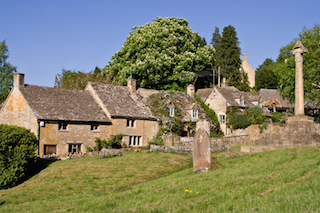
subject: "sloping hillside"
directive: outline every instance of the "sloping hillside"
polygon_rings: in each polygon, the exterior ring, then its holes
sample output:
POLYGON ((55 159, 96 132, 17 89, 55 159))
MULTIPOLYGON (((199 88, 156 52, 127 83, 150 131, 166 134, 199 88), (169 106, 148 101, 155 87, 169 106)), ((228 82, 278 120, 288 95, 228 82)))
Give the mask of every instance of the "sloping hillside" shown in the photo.
POLYGON ((22 184, 14 188, 0 191, 0 212, 143 212, 319 212, 320 176, 319 166, 320 162, 320 147, 300 147, 302 148, 280 150, 234 157, 225 157, 225 153, 215 153, 213 157, 213 165, 215 169, 209 172, 196 175, 192 174, 191 156, 166 153, 153 153, 143 152, 139 153, 127 152, 121 157, 101 159, 94 157, 55 162, 41 172, 22 184))

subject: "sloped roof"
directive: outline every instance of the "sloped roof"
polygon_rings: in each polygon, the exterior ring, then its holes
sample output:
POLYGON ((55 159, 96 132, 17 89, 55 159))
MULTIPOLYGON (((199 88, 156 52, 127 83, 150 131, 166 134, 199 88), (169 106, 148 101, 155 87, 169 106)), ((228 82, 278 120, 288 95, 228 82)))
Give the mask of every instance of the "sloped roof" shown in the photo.
POLYGON ((212 92, 212 88, 208 88, 206 89, 199 89, 196 91, 196 95, 200 97, 200 98, 204 98, 207 99, 208 97, 212 92))
POLYGON ((140 97, 133 93, 130 93, 129 88, 123 86, 119 86, 97 83, 90 83, 93 88, 109 112, 112 118, 133 118, 137 119, 156 120, 156 119, 152 114, 148 108, 142 102, 140 97))
MULTIPOLYGON (((243 95, 244 97, 244 101, 245 107, 248 107, 253 106, 252 101, 255 101, 255 98, 252 97, 250 93, 241 91, 235 87, 233 86, 229 86, 225 87, 215 87, 215 88, 225 99, 228 102, 230 106, 240 106, 240 105, 236 100, 236 99, 240 99, 240 96, 243 95)), ((212 92, 212 88, 208 88, 210 89, 198 89, 196 93, 196 95, 200 97, 201 98, 208 98, 208 97, 212 92)))
POLYGON ((244 106, 247 107, 253 106, 252 101, 251 103, 252 99, 250 93, 245 92, 241 91, 235 87, 233 86, 229 86, 227 87, 218 87, 216 88, 226 100, 229 104, 231 106, 240 106, 240 105, 236 100, 236 99, 240 99, 241 95, 243 95, 244 101, 244 106))
POLYGON ((26 85, 23 87, 19 87, 20 91, 38 119, 51 120, 77 121, 92 122, 110 122, 107 116, 103 111, 101 107, 95 102, 93 98, 89 92, 80 90, 70 90, 64 89, 30 85, 26 85))
POLYGON ((260 89, 255 96, 257 97, 261 97, 263 102, 269 101, 270 98, 272 98, 272 99, 276 98, 281 101, 282 108, 294 108, 295 104, 293 103, 291 103, 287 100, 283 99, 279 92, 275 89, 260 89))

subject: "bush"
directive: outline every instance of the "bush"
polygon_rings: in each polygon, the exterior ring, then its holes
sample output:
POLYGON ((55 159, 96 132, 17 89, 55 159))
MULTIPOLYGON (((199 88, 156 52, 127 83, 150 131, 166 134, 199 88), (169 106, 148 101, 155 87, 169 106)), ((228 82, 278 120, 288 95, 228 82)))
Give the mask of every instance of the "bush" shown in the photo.
POLYGON ((262 108, 258 106, 254 106, 247 108, 244 110, 238 107, 228 107, 227 112, 227 124, 229 128, 234 129, 244 129, 249 126, 253 124, 259 125, 261 129, 265 128, 265 125, 260 126, 265 122, 266 118, 264 115, 262 108))
POLYGON ((0 189, 12 187, 20 183, 26 175, 27 172, 34 161, 35 156, 35 152, 37 148, 37 139, 35 135, 28 130, 22 127, 12 126, 1 124, 0 127, 0 189))
POLYGON ((150 149, 150 145, 152 144, 154 145, 158 145, 163 146, 164 144, 163 140, 161 136, 162 135, 159 131, 156 136, 157 137, 152 138, 154 139, 148 142, 148 149, 150 149))
POLYGON ((101 140, 100 138, 96 138, 95 142, 96 144, 97 145, 93 148, 98 151, 99 151, 103 148, 109 148, 118 149, 122 148, 121 141, 122 143, 123 134, 120 134, 113 136, 107 141, 105 139, 101 140))

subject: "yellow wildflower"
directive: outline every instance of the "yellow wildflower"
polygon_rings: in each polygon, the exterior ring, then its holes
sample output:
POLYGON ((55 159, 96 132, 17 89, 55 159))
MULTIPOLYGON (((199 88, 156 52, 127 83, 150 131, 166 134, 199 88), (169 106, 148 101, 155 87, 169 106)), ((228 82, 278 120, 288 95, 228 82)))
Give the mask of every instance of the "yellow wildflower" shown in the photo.
POLYGON ((185 192, 189 192, 188 188, 187 190, 186 188, 185 192))
POLYGON ((195 193, 198 194, 199 194, 199 192, 195 193))
POLYGON ((191 193, 192 193, 191 189, 190 192, 191 193))

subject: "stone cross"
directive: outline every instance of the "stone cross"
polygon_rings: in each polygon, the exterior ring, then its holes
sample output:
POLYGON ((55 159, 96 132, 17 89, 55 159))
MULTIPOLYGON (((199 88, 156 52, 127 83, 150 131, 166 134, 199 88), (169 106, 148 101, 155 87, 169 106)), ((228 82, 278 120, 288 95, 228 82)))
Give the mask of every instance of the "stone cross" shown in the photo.
POLYGON ((208 121, 199 121, 197 124, 196 129, 196 133, 194 137, 193 144, 193 172, 196 173, 205 172, 210 170, 211 164, 211 160, 212 156, 211 149, 210 137, 208 133, 210 132, 210 128, 209 123, 208 121))
POLYGON ((296 68, 295 75, 295 115, 304 115, 304 97, 303 78, 303 58, 302 54, 308 52, 307 50, 302 44, 300 40, 298 40, 293 48, 291 52, 291 55, 295 55, 296 68))

